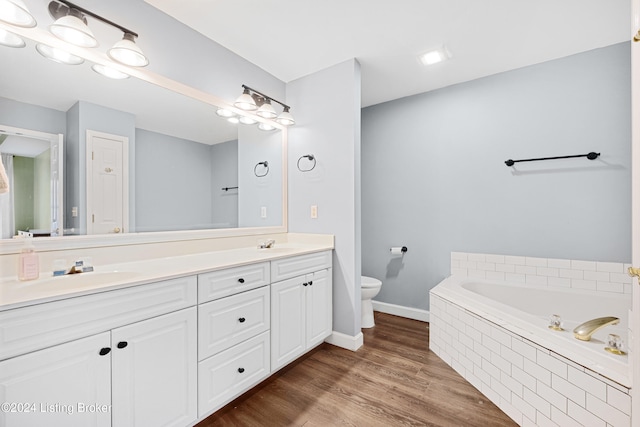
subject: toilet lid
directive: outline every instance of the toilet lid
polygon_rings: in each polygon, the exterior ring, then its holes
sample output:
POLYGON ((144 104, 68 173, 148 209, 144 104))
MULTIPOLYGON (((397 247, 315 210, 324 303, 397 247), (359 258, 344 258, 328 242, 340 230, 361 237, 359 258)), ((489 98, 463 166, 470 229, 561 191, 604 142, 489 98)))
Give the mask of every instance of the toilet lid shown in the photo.
POLYGON ((365 276, 361 276, 361 287, 366 288, 374 287, 379 286, 381 285, 381 281, 377 279, 365 276))

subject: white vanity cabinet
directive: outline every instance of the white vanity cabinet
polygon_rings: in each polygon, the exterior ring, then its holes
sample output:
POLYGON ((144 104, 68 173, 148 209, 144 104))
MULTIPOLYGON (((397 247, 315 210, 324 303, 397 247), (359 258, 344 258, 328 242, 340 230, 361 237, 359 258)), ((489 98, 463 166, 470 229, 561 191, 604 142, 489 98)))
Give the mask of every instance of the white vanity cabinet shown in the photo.
POLYGON ((295 276, 271 284, 272 315, 271 338, 271 368, 272 372, 276 371, 312 348, 324 341, 332 332, 332 281, 331 252, 321 252, 282 260, 274 261, 272 267, 272 280, 274 277, 273 272, 277 272, 275 278, 295 276))
POLYGON ((196 286, 194 276, 47 303, 0 312, 0 341, 4 360, 0 362, 0 401, 18 405, 15 412, 0 411, 0 425, 10 427, 53 425, 76 426, 148 426, 152 425, 183 426, 197 419, 197 391, 196 286), (35 404, 33 413, 24 413, 24 404, 35 404))

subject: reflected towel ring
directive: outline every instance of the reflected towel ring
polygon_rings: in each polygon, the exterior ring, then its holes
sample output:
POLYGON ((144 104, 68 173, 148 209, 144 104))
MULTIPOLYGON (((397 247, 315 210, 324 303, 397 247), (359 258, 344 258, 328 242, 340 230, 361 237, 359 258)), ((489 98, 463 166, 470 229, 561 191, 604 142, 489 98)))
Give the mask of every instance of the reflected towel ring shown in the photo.
POLYGON ((268 161, 264 161, 256 164, 254 168, 254 172, 255 176, 259 177, 263 177, 267 175, 269 172, 269 168, 268 161), (263 167, 267 169, 266 170, 264 174, 258 174, 257 171, 258 167, 262 165, 263 167))
POLYGON ((308 154, 300 157, 297 162, 297 168, 302 172, 306 172, 310 171, 314 169, 316 165, 316 160, 314 155, 312 154, 308 154), (308 160, 313 162, 313 164, 311 168, 307 169, 301 169, 300 165, 300 161, 304 158, 307 158, 308 160))

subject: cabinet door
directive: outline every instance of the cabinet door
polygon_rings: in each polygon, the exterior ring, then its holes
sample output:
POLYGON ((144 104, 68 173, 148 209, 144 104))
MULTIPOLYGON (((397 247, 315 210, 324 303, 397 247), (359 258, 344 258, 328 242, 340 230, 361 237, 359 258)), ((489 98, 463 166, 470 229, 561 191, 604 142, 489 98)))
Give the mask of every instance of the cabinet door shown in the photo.
POLYGON ((295 278, 279 282, 271 285, 271 299, 272 303, 271 322, 271 370, 274 371, 287 364, 305 351, 305 289, 302 285, 304 278, 295 278))
POLYGON ((319 344, 332 333, 332 278, 331 269, 319 271, 307 276, 306 297, 306 348, 308 349, 319 344))
POLYGON ((9 406, 0 410, 0 426, 12 427, 71 426, 111 426, 111 353, 100 355, 101 349, 110 347, 110 334, 106 332, 0 362, 0 403, 8 403, 9 406))
POLYGON ((112 331, 112 358, 113 426, 137 426, 141 427, 156 426, 183 426, 195 420, 197 416, 197 345, 196 328, 197 316, 195 307, 186 309, 129 325, 112 331))

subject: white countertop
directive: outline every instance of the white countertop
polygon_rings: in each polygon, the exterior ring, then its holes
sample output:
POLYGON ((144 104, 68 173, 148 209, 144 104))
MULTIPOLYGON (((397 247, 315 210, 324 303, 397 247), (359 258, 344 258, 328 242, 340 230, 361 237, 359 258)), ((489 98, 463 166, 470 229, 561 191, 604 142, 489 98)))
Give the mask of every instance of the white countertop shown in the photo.
POLYGON ((94 266, 93 272, 53 277, 51 272, 41 273, 40 279, 29 281, 18 281, 16 277, 11 277, 0 280, 0 311, 112 290, 233 267, 328 250, 332 250, 334 246, 324 243, 281 243, 270 249, 259 249, 255 247, 223 250, 124 263, 94 266))

